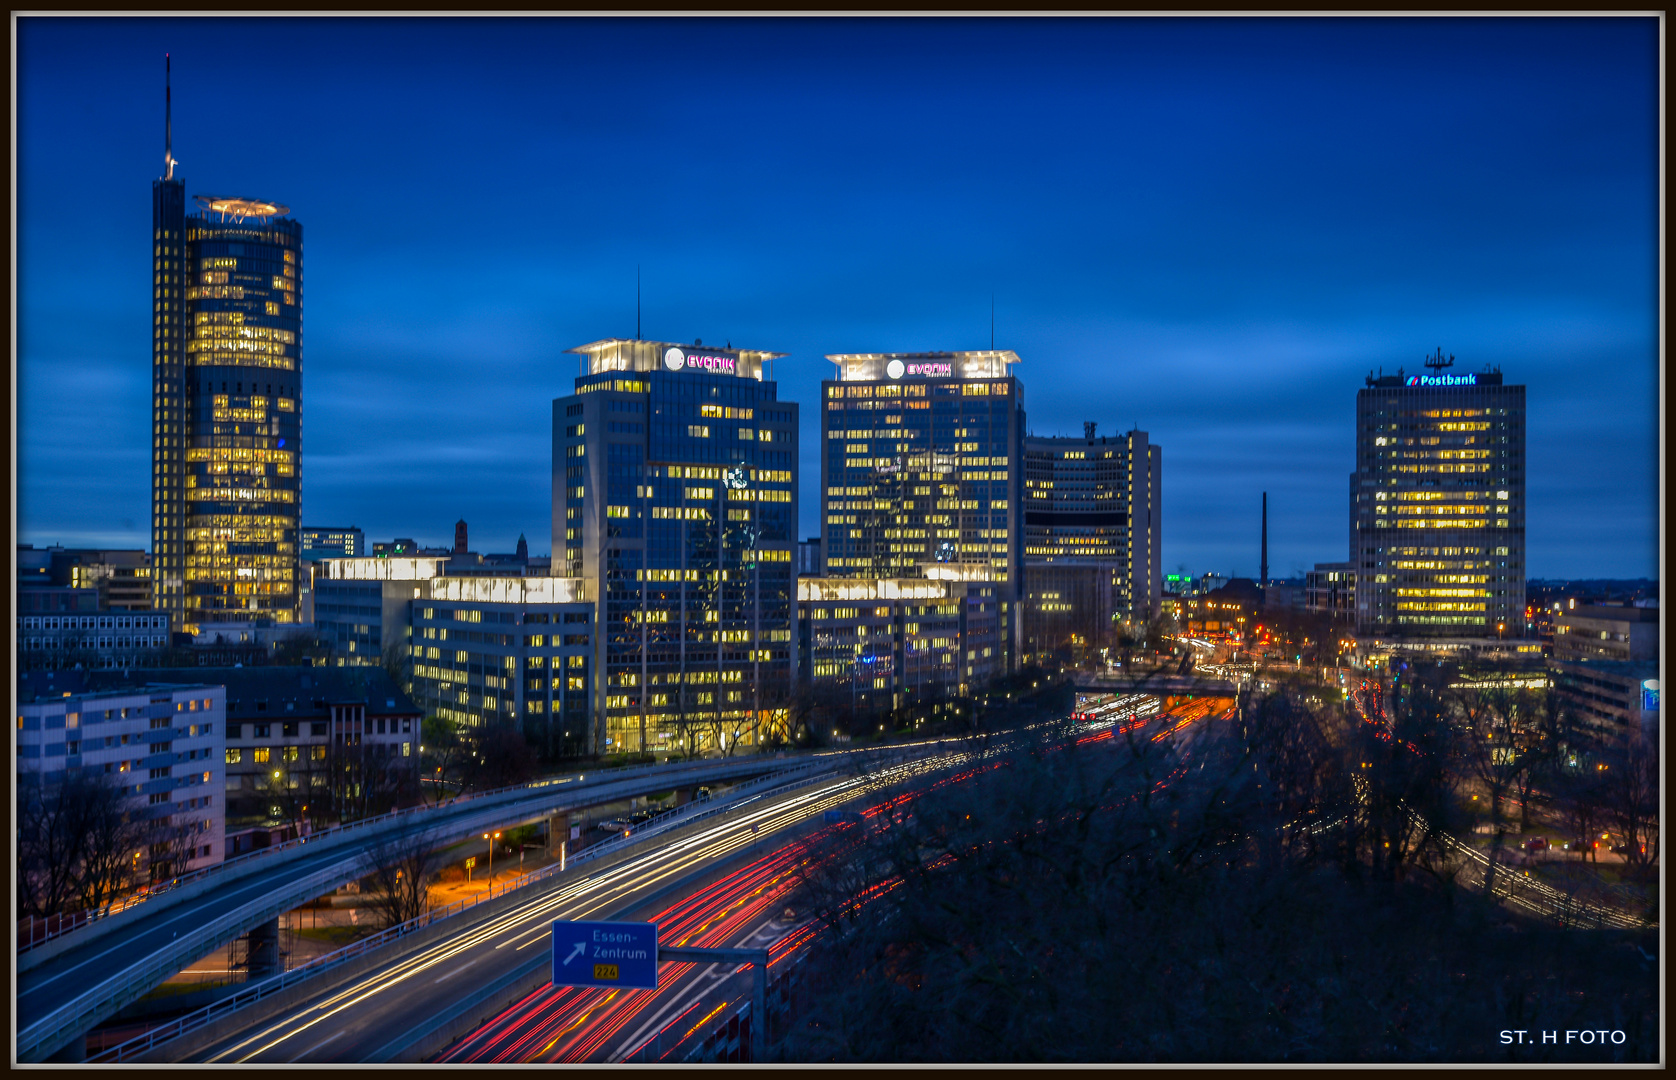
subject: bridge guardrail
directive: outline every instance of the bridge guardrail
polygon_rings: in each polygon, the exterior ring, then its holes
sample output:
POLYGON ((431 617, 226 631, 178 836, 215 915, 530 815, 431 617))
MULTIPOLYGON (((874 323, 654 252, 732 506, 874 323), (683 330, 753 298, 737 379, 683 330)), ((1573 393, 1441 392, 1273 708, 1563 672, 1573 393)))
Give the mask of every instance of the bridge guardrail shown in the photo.
MULTIPOLYGON (((573 776, 555 777, 458 796, 431 804, 405 808, 347 823, 238 856, 150 887, 145 893, 128 897, 70 925, 61 925, 19 944, 16 955, 21 956, 52 941, 115 915, 132 910, 153 898, 215 877, 238 876, 257 861, 264 861, 308 845, 337 846, 336 841, 354 832, 389 823, 406 816, 498 798, 505 801, 549 787, 586 782, 588 775, 602 775, 612 779, 628 779, 631 775, 642 775, 669 768, 670 762, 660 764, 616 767, 579 773, 573 776)), ((679 762, 676 766, 699 766, 725 763, 729 758, 679 762)))
MULTIPOLYGON (((163 980, 171 963, 177 971, 180 964, 220 946, 243 931, 228 927, 275 917, 301 898, 314 894, 309 890, 324 890, 324 883, 346 872, 344 859, 287 885, 284 890, 243 906, 212 921, 190 937, 127 968, 117 976, 100 983, 18 1033, 15 1050, 20 1060, 49 1043, 56 1043, 68 1030, 97 1023, 101 1009, 115 1000, 118 1008, 142 994, 133 992, 143 982, 148 988, 163 980)), ((909 747, 891 746, 852 751, 839 755, 819 755, 797 769, 847 758, 877 756, 905 758, 909 747)), ((556 784, 522 785, 508 790, 525 794, 535 786, 557 786, 556 784)), ((359 854, 346 861, 352 864, 360 862, 359 854)))
MULTIPOLYGON (((235 1012, 298 983, 481 904, 568 871, 572 867, 611 853, 612 849, 628 846, 620 835, 594 844, 568 857, 563 868, 556 864, 520 877, 496 891, 492 883, 486 895, 459 901, 428 912, 262 981, 108 1049, 88 1060, 96 1062, 122 1062, 230 1013, 235 1012)), ((736 794, 766 784, 765 790, 752 792, 753 799, 810 784, 826 773, 819 771, 787 782, 788 773, 804 773, 820 763, 811 762, 734 788, 736 794)), ((652 836, 737 808, 735 801, 719 800, 715 807, 696 803, 664 812, 665 819, 652 836), (690 807, 704 807, 696 812, 684 813, 690 807)), ((645 840, 650 823, 633 834, 634 844, 645 840)))

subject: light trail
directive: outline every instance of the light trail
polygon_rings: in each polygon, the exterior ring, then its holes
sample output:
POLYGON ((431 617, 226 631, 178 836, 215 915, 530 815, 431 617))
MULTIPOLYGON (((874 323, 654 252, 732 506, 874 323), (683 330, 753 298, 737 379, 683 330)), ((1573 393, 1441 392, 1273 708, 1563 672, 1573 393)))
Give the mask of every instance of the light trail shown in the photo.
MULTIPOLYGON (((437 1060, 452 1063, 548 1063, 629 1060, 686 1019, 736 973, 732 966, 669 962, 661 966, 659 989, 626 991, 546 987, 527 996, 451 1048, 437 1060)), ((785 845, 650 917, 663 944, 707 947, 734 943, 794 886, 794 871, 810 854, 814 838, 785 845)), ((891 796, 859 812, 864 821, 872 821, 932 791, 966 781, 1001 767, 1003 762, 993 759, 944 775, 921 789, 891 796)), ((1150 739, 1156 742, 1212 715, 1219 703, 1213 698, 1181 703, 1161 715, 1166 725, 1150 739)), ((820 930, 806 921, 770 944, 770 970, 800 954, 820 930)), ((662 1056, 667 1057, 735 1001, 731 997, 704 1012, 662 1056)), ((857 908, 865 907, 901 884, 896 877, 870 887, 853 901, 857 908)), ((1186 774, 1179 766, 1151 786, 1155 793, 1186 774)), ((1077 739, 1078 744, 1112 738, 1114 731, 1110 724, 1104 731, 1077 739)), ((1125 731, 1147 726, 1150 716, 1136 719, 1131 708, 1125 731)))
POLYGON ((611 910, 628 897, 664 888, 765 838, 853 797, 863 786, 905 778, 948 766, 973 756, 969 751, 956 751, 937 758, 894 765, 870 776, 831 781, 809 792, 793 793, 732 820, 707 827, 656 850, 536 896, 296 1012, 266 1025, 205 1058, 211 1063, 271 1060, 304 1034, 329 1021, 343 1022, 344 1014, 480 946, 495 944, 495 949, 525 939, 525 945, 541 941, 555 918, 584 919, 611 910))

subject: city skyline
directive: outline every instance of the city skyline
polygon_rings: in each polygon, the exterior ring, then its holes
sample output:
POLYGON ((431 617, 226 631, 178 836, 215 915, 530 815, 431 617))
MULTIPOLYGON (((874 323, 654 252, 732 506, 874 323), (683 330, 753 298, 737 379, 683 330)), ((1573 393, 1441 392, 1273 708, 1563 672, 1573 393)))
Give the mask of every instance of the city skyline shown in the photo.
MULTIPOLYGON (((1137 425, 1172 452, 1163 480, 1163 571, 1256 573, 1259 493, 1273 494, 1271 570, 1282 577, 1343 556, 1344 477, 1354 465, 1354 396, 1367 370, 1414 369, 1439 344, 1468 372, 1493 363, 1530 389, 1528 575, 1657 577, 1657 22, 1625 19, 1055 20, 19 20, 18 541, 147 547, 150 347, 143 186, 164 172, 160 54, 174 54, 174 151, 189 191, 284 201, 311 225, 310 412, 302 517, 435 544, 464 516, 479 550, 509 550, 520 532, 547 549, 552 401, 570 392, 573 342, 630 335, 777 350, 782 401, 816 402, 833 352, 984 348, 1015 350, 1031 432, 1070 436, 1088 419, 1110 435, 1137 425), (297 70, 295 151, 237 136, 233 59, 215 44, 264 34, 297 70), (679 56, 749 51, 763 74, 668 72, 627 83, 598 78, 625 49, 679 56), (1000 85, 944 79, 1001 58, 1016 78, 1000 85), (539 82, 560 43, 576 78, 539 82), (66 203, 119 208, 107 218, 63 210, 66 203)), ((801 424, 800 537, 819 532, 819 425, 801 424)))

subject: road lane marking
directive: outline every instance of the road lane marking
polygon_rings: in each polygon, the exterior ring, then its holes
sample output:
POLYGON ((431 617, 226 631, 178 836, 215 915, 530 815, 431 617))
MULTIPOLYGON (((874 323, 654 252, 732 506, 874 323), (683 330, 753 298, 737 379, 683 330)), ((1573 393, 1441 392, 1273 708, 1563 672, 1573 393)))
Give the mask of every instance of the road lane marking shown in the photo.
MULTIPOLYGON (((682 840, 623 865, 607 870, 573 887, 527 903, 449 941, 341 991, 220 1052, 209 1060, 223 1060, 313 1012, 324 1013, 238 1059, 247 1061, 337 1013, 361 1003, 419 973, 504 932, 521 922, 551 917, 549 913, 568 904, 574 905, 571 918, 582 917, 621 901, 622 895, 634 892, 660 881, 681 877, 703 863, 724 859, 753 840, 749 834, 722 836, 741 824, 736 820, 682 840)), ((856 786, 859 780, 840 781, 811 793, 799 793, 774 808, 750 815, 777 831, 815 814, 825 803, 856 786)), ((543 925, 532 929, 534 945, 550 927, 543 925)), ((712 971, 705 973, 714 978, 725 978, 733 973, 712 971)))
POLYGON ((449 972, 432 981, 435 984, 447 980, 476 964, 479 958, 468 961, 449 972))
POLYGON ((301 1060, 304 1057, 347 1033, 344 1029, 339 1031, 316 1044, 294 1057, 290 1059, 289 1063, 294 1063, 301 1060))

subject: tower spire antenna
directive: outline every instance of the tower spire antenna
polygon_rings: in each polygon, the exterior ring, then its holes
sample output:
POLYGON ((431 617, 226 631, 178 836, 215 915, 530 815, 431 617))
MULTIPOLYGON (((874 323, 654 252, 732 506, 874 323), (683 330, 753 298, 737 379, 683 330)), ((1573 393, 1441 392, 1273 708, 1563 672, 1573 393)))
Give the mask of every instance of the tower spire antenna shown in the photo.
POLYGON ((992 291, 991 330, 990 350, 993 352, 995 348, 995 296, 992 291))
POLYGON ((636 341, 641 340, 642 336, 641 331, 641 267, 637 263, 637 287, 636 302, 637 306, 636 341))
POLYGON ((165 161, 166 171, 164 180, 173 180, 173 173, 176 162, 172 155, 172 99, 171 76, 171 61, 170 54, 166 53, 165 60, 166 64, 165 109, 165 161))

